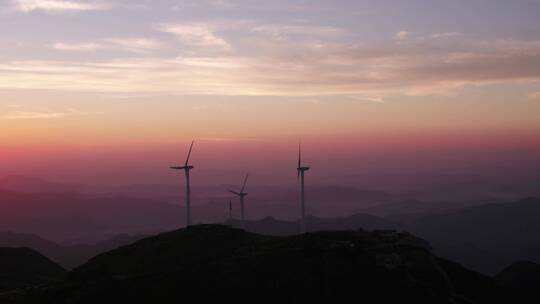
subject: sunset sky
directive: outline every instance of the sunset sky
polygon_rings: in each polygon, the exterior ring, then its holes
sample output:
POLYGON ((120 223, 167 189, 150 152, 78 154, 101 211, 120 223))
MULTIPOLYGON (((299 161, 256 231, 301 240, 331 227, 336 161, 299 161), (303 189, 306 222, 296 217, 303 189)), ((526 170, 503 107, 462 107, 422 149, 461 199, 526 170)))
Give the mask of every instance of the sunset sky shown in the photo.
MULTIPOLYGON (((376 171, 374 162, 400 163, 400 154, 414 168, 423 160, 439 168, 455 168, 454 163, 488 167, 518 162, 524 169, 538 163, 540 147, 540 0, 508 0, 270 1, 202 0, 198 1, 134 0, 71 1, 51 0, 0 0, 0 168, 7 174, 27 174, 66 180, 97 181, 101 173, 118 183, 132 182, 136 179, 166 181, 172 176, 158 173, 162 166, 183 161, 187 143, 194 137, 197 141, 194 158, 202 169, 235 167, 234 178, 240 179, 242 171, 254 171, 261 162, 284 164, 282 169, 294 161, 297 139, 303 138, 311 165, 341 169, 343 179, 350 177, 348 170, 376 171)), ((318 173, 320 182, 329 171, 321 168, 318 173)))

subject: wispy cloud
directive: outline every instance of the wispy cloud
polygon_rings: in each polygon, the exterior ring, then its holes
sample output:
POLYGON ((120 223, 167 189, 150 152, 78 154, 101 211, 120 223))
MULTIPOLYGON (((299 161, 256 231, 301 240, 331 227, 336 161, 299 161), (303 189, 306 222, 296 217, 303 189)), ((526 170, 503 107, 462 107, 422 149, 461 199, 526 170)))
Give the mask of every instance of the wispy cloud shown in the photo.
POLYGON ((540 101, 540 91, 538 92, 534 92, 528 95, 528 99, 531 101, 540 101))
POLYGON ((107 48, 107 46, 103 44, 97 43, 75 43, 63 42, 59 42, 52 45, 52 48, 57 49, 55 50, 70 51, 83 52, 94 51, 102 49, 107 48))
POLYGON ((256 10, 268 12, 272 11, 287 12, 305 12, 322 11, 327 12, 334 11, 338 8, 333 2, 317 1, 292 1, 288 0, 282 1, 244 1, 222 0, 205 0, 188 1, 184 0, 183 2, 189 5, 197 4, 195 5, 209 6, 215 9, 243 9, 256 10))
POLYGON ((111 38, 105 40, 114 46, 122 48, 129 51, 138 53, 143 52, 152 51, 160 49, 163 47, 163 43, 153 39, 143 38, 111 38))
POLYGON ((400 41, 405 40, 411 36, 411 32, 407 31, 400 31, 394 34, 394 40, 398 40, 400 41))
POLYGON ((230 43, 223 38, 217 35, 215 27, 209 24, 201 23, 195 23, 193 24, 171 24, 163 25, 159 27, 161 31, 175 35, 183 44, 193 47, 206 48, 216 48, 222 51, 231 51, 233 48, 230 43))
POLYGON ((235 5, 229 1, 225 0, 209 0, 207 1, 209 5, 216 7, 224 8, 228 8, 235 7, 235 5))
POLYGON ((1 116, 1 118, 6 119, 16 120, 21 119, 52 119, 65 117, 66 113, 58 112, 32 112, 18 111, 13 113, 12 113, 1 116))
POLYGON ((203 138, 196 139, 199 141, 204 142, 253 142, 260 141, 262 140, 257 138, 243 137, 205 137, 203 138))
POLYGON ((365 102, 380 103, 384 103, 384 98, 380 96, 374 95, 365 94, 361 95, 362 94, 358 94, 356 95, 346 96, 350 99, 356 101, 365 102))
POLYGON ((263 33, 268 34, 279 37, 284 36, 296 35, 321 36, 332 36, 344 34, 344 30, 336 27, 328 26, 299 25, 265 25, 261 26, 257 26, 252 29, 253 32, 263 33))
POLYGON ((63 51, 90 52, 107 49, 118 49, 136 53, 144 53, 161 49, 165 45, 161 42, 153 39, 143 38, 109 38, 98 42, 58 42, 52 45, 52 48, 63 51))
POLYGON ((2 115, 0 117, 1 119, 14 120, 20 120, 41 119, 56 119, 63 118, 67 116, 78 115, 89 115, 95 113, 83 112, 73 109, 69 110, 60 112, 61 111, 16 111, 2 115))
POLYGON ((457 32, 445 32, 441 33, 436 33, 431 35, 430 37, 435 39, 444 38, 460 37, 463 36, 463 33, 457 32))
MULTIPOLYGON (((540 81, 540 41, 500 40, 474 40, 461 36, 448 39, 411 39, 406 43, 388 42, 366 46, 344 43, 324 44, 314 48, 311 41, 298 41, 292 45, 278 40, 258 39, 249 42, 252 48, 264 50, 264 53, 245 53, 239 46, 237 52, 219 52, 215 54, 191 53, 175 57, 150 57, 78 62, 68 61, 35 61, 31 60, 0 62, 0 88, 29 88, 88 91, 123 94, 195 94, 304 96, 327 95, 358 96, 352 98, 379 102, 391 95, 417 95, 448 94, 468 85, 483 85, 496 83, 540 81)), ((197 40, 196 45, 213 44, 207 41, 203 43, 197 40)), ((178 31, 184 33, 185 27, 178 31)))
POLYGON ((108 9, 110 6, 104 3, 93 2, 85 1, 86 2, 78 1, 50 0, 12 0, 14 10, 22 12, 42 11, 49 12, 81 11, 91 11, 108 9))

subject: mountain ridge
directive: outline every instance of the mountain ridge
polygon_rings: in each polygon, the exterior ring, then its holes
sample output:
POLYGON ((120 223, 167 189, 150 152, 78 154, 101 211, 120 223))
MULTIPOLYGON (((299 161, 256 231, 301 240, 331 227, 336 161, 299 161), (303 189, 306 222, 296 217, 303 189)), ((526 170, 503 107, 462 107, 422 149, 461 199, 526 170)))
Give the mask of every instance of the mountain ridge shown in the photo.
POLYGON ((65 280, 45 288, 40 288, 13 295, 6 299, 7 303, 93 303, 101 301, 113 302, 118 301, 136 303, 165 303, 197 297, 198 301, 207 302, 226 301, 272 303, 286 299, 286 302, 309 302, 342 301, 358 299, 379 303, 394 303, 398 301, 424 303, 505 303, 507 295, 498 288, 498 283, 494 280, 432 255, 424 242, 409 234, 391 231, 325 231, 285 237, 259 235, 223 225, 198 225, 145 238, 134 243, 99 255, 69 273, 65 280), (468 281, 468 287, 458 282, 468 281))

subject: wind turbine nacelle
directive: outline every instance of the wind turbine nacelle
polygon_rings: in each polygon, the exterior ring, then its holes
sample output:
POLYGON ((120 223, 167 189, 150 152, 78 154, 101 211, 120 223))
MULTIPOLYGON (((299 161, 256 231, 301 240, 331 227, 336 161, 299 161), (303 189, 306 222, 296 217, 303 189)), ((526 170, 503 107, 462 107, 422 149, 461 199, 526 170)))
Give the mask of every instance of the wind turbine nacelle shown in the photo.
POLYGON ((300 167, 296 169, 299 171, 306 171, 310 169, 310 167, 300 167))
POLYGON ((194 168, 194 166, 177 166, 175 167, 170 167, 170 169, 179 170, 190 170, 194 168))

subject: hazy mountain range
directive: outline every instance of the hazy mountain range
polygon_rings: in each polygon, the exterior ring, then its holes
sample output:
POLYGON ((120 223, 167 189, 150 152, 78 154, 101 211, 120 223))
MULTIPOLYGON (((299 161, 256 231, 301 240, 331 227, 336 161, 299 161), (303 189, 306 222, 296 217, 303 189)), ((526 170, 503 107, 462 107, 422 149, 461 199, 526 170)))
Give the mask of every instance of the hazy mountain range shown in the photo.
MULTIPOLYGON (((439 255, 452 259, 474 270, 492 275, 515 261, 523 259, 540 262, 540 243, 536 237, 540 232, 540 227, 536 219, 540 218, 540 202, 536 199, 521 200, 511 203, 494 203, 490 200, 455 202, 411 199, 401 200, 399 195, 373 190, 362 190, 354 188, 325 186, 312 188, 309 194, 310 210, 318 209, 322 216, 309 216, 309 231, 353 229, 388 229, 407 230, 429 241, 439 255), (334 197, 341 201, 335 204, 329 203, 334 197), (340 211, 326 212, 330 206, 340 211)), ((174 229, 183 224, 184 214, 180 195, 176 198, 180 201, 173 203, 151 199, 153 192, 162 197, 181 190, 178 186, 154 185, 126 186, 124 194, 112 193, 82 193, 68 190, 78 185, 67 186, 32 178, 12 176, 0 181, 0 231, 14 231, 0 233, 0 246, 23 246, 36 249, 68 269, 81 264, 95 254, 127 244, 143 236, 174 229), (60 192, 38 192, 52 188, 60 192)), ((298 232, 296 211, 294 207, 297 203, 294 191, 282 189, 274 194, 273 188, 261 188, 248 197, 246 206, 248 216, 247 231, 271 235, 292 235, 298 232)), ((195 210, 196 222, 223 223, 239 226, 238 220, 228 220, 228 197, 211 191, 206 198, 199 197, 195 210)), ((237 205, 233 200, 233 219, 238 217, 237 205)))
POLYGON ((444 213, 427 216, 416 221, 408 226, 410 231, 430 241, 440 254, 451 258, 467 266, 482 272, 493 274, 501 270, 505 263, 509 263, 517 260, 526 259, 540 263, 540 220, 540 199, 530 198, 511 203, 490 204, 460 209, 444 213))
POLYGON ((142 235, 119 235, 106 239, 92 243, 64 244, 59 244, 42 238, 36 235, 10 232, 0 232, 0 247, 9 248, 16 248, 20 247, 31 248, 43 254, 66 269, 71 269, 84 263, 89 259, 96 255, 116 248, 125 245, 129 244, 143 237, 142 235))
MULTIPOLYGON (((94 187, 78 184, 51 182, 38 178, 13 175, 0 179, 0 230, 10 230, 18 232, 33 233, 60 242, 86 237, 123 234, 153 233, 174 229, 184 224, 183 189, 181 184, 145 184, 104 187, 94 187)), ((308 214, 317 217, 345 217, 355 213, 369 214, 387 218, 394 222, 409 223, 424 216, 439 212, 487 203, 504 202, 500 197, 485 195, 484 199, 472 200, 425 200, 421 198, 431 190, 407 192, 390 192, 382 190, 340 186, 318 185, 309 185, 307 196, 309 204, 308 214)), ((249 219, 264 218, 268 216, 294 222, 298 217, 298 189, 266 186, 264 187, 248 187, 249 196, 246 203, 246 212, 249 219)), ((221 222, 228 218, 228 204, 231 199, 233 203, 233 216, 238 217, 238 202, 227 192, 227 188, 234 188, 236 185, 216 185, 193 188, 193 217, 196 223, 206 223, 221 222)))

